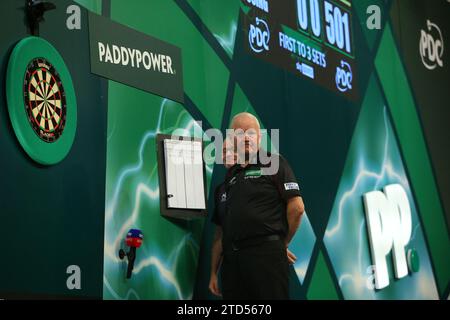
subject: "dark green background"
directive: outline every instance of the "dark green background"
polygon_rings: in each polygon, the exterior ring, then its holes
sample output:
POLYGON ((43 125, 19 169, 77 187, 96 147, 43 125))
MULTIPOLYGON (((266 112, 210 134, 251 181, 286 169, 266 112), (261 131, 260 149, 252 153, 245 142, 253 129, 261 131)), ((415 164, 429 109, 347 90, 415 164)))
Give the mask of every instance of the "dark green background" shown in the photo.
POLYGON ((77 99, 78 111, 77 130, 73 146, 66 159, 57 165, 47 167, 38 165, 27 156, 19 144, 11 127, 5 98, 5 78, 7 62, 12 49, 18 41, 27 36, 23 10, 24 1, 9 0, 2 1, 0 15, 1 26, 0 31, 0 168, 0 192, 1 196, 0 221, 0 239, 0 297, 48 297, 77 296, 89 298, 102 298, 103 231, 104 227, 104 193, 106 146, 105 136, 106 128, 106 109, 101 78, 90 74, 87 11, 82 9, 82 29, 71 31, 66 28, 66 8, 72 1, 57 0, 57 9, 44 14, 46 21, 40 25, 40 36, 52 43, 62 56, 71 74, 77 99), (68 290, 66 286, 66 268, 70 265, 78 265, 81 269, 81 290, 68 290))
POLYGON ((450 226, 450 169, 450 142, 448 138, 450 114, 449 103, 450 66, 448 62, 450 55, 448 48, 450 39, 448 33, 450 29, 450 7, 448 3, 440 5, 431 1, 423 1, 414 0, 410 1, 397 1, 392 5, 391 16, 393 29, 398 43, 398 47, 402 55, 411 87, 414 93, 423 128, 435 175, 443 205, 445 209, 447 220, 447 225, 450 226), (423 67, 418 50, 419 37, 421 29, 428 31, 426 27, 426 17, 432 17, 431 21, 438 24, 444 34, 444 53, 443 57, 444 65, 431 72, 423 67))

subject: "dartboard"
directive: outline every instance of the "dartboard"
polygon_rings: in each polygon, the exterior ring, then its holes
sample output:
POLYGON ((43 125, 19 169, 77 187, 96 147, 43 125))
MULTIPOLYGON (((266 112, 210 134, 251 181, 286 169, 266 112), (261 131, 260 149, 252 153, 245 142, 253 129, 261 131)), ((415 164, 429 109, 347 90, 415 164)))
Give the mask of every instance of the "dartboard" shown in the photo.
POLYGON ((8 63, 6 85, 6 92, 9 114, 14 131, 20 144, 28 155, 36 162, 47 165, 55 164, 63 160, 69 154, 75 138, 77 121, 77 108, 75 92, 69 70, 59 52, 46 40, 36 37, 28 37, 18 42, 12 52, 8 63))
POLYGON ((65 126, 66 114, 66 102, 64 88, 62 84, 57 71, 51 63, 43 58, 35 58, 28 65, 24 81, 24 86, 23 90, 24 94, 25 106, 29 121, 35 133, 44 141, 50 143, 56 141, 62 134, 65 126))

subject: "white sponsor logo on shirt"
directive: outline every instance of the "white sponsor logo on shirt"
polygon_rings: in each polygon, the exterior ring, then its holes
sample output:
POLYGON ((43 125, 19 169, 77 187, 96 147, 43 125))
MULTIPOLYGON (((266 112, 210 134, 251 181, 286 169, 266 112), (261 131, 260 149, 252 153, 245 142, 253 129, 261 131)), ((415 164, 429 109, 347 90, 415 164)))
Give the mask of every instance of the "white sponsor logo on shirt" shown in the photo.
POLYGON ((285 190, 299 190, 299 188, 298 183, 293 182, 289 182, 284 184, 285 190))

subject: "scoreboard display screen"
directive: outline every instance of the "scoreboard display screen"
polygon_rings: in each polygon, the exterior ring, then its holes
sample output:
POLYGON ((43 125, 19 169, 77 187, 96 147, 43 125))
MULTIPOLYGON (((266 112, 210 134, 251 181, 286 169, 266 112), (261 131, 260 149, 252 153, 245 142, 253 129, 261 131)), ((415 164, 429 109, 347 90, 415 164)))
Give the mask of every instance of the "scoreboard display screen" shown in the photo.
POLYGON ((283 68, 301 77, 307 78, 351 100, 357 99, 355 53, 352 32, 352 4, 350 0, 241 0, 242 8, 242 24, 244 31, 244 45, 250 54, 283 68))

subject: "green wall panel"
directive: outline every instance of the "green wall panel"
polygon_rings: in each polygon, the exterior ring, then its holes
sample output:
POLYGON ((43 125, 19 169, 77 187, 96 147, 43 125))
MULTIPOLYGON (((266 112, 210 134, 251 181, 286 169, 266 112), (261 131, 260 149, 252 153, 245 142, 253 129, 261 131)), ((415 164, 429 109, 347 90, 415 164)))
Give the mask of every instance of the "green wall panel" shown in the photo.
POLYGON ((111 0, 111 19, 135 29, 173 44, 181 48, 183 65, 184 86, 186 94, 190 97, 213 127, 220 128, 225 100, 229 72, 195 27, 174 1, 158 1, 136 0, 132 2, 117 0, 111 0))
MULTIPOLYGON (((106 178, 104 292, 104 299, 191 299, 195 279, 192 275, 196 272, 201 237, 204 219, 196 219, 189 221, 164 218, 160 214, 159 189, 155 139, 157 133, 170 134, 176 129, 175 135, 193 135, 196 124, 192 118, 180 104, 115 82, 109 81, 109 97, 107 148, 108 152, 106 178), (124 241, 127 231, 132 228, 138 228, 144 233, 144 243, 138 250, 132 279, 125 279, 126 262, 119 260, 118 250, 124 247, 124 241)), ((208 183, 210 182, 211 168, 208 168, 208 183)), ((197 127, 198 132, 202 133, 201 129, 197 127)))
POLYGON ((450 241, 439 197, 423 135, 411 91, 407 82, 404 68, 396 49, 391 29, 388 25, 384 32, 375 61, 376 67, 389 104, 394 123, 400 142, 401 147, 417 202, 422 215, 426 235, 428 240, 438 282, 438 286, 441 294, 446 288, 450 279, 450 255, 450 241))
POLYGON ((45 20, 40 26, 40 36, 51 43, 63 58, 70 72, 76 94, 78 115, 77 128, 74 143, 66 158, 54 166, 42 166, 32 161, 23 150, 17 140, 9 119, 5 92, 6 68, 11 51, 17 42, 28 35, 24 19, 24 13, 19 7, 25 3, 11 0, 0 3, 0 18, 3 22, 0 34, 0 162, 2 169, 0 173, 0 204, 0 250, 5 253, 0 263, 0 298, 90 298, 101 299, 102 294, 105 162, 106 154, 106 143, 105 136, 107 124, 106 114, 107 106, 102 93, 102 80, 90 73, 88 38, 87 11, 81 7, 81 30, 71 31, 66 28, 66 9, 73 1, 58 0, 56 9, 46 13, 45 20), (70 290, 66 284, 68 278, 67 267, 75 265, 81 269, 80 289, 70 290))
POLYGON ((205 25, 214 36, 226 52, 228 56, 232 57, 233 55, 239 15, 240 1, 228 1, 214 0, 210 1, 194 0, 188 0, 188 2, 192 7, 205 25), (220 15, 216 14, 220 11, 220 15))
POLYGON ((101 14, 102 8, 102 0, 74 0, 74 1, 87 9, 95 13, 100 14, 101 14))
POLYGON ((320 251, 314 268, 311 282, 308 289, 307 295, 307 299, 312 300, 338 300, 338 295, 334 286, 333 280, 327 265, 326 264, 322 253, 320 251))

